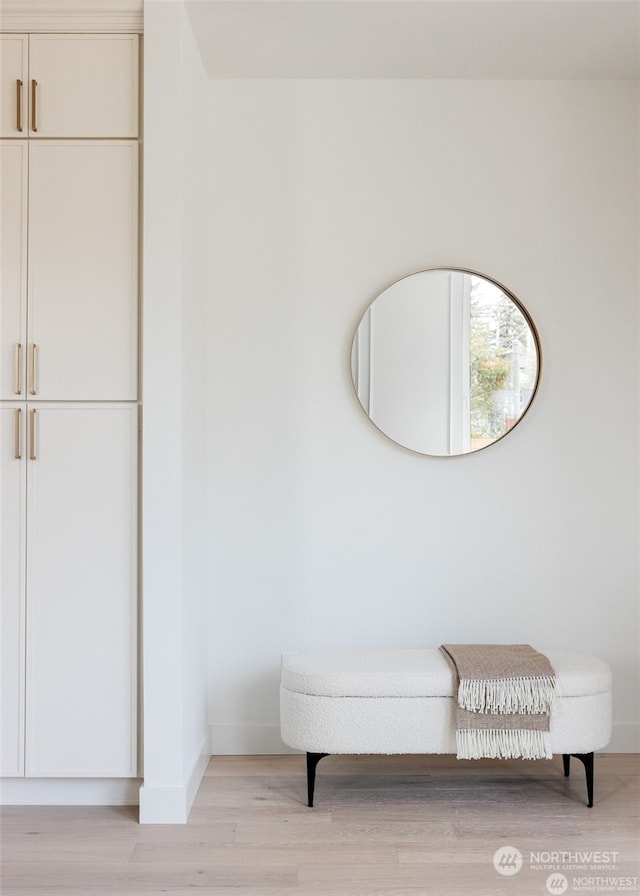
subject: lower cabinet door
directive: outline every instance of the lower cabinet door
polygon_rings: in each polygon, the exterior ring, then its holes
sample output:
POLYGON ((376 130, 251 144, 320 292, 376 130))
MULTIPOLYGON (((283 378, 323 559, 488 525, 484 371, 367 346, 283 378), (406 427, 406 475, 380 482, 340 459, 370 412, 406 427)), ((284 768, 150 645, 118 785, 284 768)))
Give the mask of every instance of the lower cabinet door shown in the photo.
POLYGON ((19 406, 4 406, 0 407, 0 675, 0 777, 20 776, 24 774, 24 571, 25 479, 26 471, 24 427, 26 413, 19 406))
POLYGON ((27 441, 26 684, 26 776, 122 777, 136 775, 136 636, 137 409, 133 406, 29 406, 27 412, 27 441))

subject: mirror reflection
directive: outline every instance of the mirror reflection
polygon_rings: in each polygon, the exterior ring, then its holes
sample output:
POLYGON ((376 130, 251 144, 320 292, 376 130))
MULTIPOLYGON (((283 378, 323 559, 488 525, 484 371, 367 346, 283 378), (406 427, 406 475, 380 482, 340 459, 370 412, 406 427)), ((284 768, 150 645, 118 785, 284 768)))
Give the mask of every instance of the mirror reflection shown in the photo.
POLYGON ((439 269, 415 273, 389 286, 367 309, 357 329, 352 346, 352 377, 359 401, 373 423, 392 440, 419 453, 442 456, 458 455, 477 451, 502 438, 520 421, 531 403, 538 384, 540 361, 539 341, 529 314, 507 289, 484 275, 457 269, 439 269))

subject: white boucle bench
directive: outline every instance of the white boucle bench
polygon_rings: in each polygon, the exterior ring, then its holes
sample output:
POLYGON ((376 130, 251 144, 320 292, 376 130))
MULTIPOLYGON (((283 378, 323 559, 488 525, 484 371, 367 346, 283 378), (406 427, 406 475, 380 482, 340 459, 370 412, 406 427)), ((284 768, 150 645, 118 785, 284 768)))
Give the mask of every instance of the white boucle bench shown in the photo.
MULTIPOLYGON (((313 806, 316 765, 323 757, 332 754, 455 754, 456 681, 452 667, 439 649, 350 650, 288 654, 282 660, 280 696, 281 736, 285 745, 307 753, 308 805, 313 806)), ((556 699, 550 718, 551 753, 563 755, 564 773, 568 777, 571 756, 580 759, 585 767, 589 808, 593 805, 594 752, 605 747, 610 740, 612 707, 611 672, 608 665, 596 657, 567 651, 541 650, 548 658, 556 674, 556 699)))

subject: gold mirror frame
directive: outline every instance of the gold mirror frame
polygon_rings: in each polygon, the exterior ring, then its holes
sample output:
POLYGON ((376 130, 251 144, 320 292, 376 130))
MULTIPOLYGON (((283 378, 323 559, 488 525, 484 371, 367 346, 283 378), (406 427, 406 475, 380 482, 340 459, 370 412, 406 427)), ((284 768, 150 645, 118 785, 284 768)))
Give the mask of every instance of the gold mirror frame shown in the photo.
POLYGON ((463 268, 435 268, 413 273, 389 285, 366 309, 355 332, 351 352, 351 374, 356 395, 369 420, 388 438, 413 452, 431 456, 458 456, 474 453, 500 441, 522 421, 531 406, 539 386, 542 360, 540 340, 532 318, 518 298, 506 287, 489 276, 463 268))

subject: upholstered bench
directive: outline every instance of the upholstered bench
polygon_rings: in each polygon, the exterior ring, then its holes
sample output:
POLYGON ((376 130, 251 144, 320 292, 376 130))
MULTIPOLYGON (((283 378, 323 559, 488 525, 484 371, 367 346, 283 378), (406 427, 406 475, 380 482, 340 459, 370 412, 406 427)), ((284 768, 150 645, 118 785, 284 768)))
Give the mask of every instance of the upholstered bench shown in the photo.
MULTIPOLYGON (((337 754, 455 754, 456 683, 453 669, 439 649, 351 650, 284 655, 282 662, 280 695, 281 735, 284 744, 307 753, 308 804, 312 807, 317 763, 326 755, 337 754)), ((607 664, 593 656, 558 650, 540 650, 548 657, 556 675, 556 700, 550 716, 551 753, 563 755, 564 774, 568 776, 571 755, 580 759, 585 767, 589 808, 593 805, 594 752, 605 747, 610 740, 612 705, 611 672, 607 664)))

